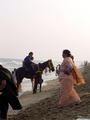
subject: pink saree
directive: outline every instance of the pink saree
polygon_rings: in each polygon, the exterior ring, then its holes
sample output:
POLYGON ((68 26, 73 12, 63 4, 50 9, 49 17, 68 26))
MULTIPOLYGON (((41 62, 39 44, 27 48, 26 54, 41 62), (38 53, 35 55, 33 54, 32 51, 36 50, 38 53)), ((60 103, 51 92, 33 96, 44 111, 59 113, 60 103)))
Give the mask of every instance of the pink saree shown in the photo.
POLYGON ((64 59, 62 65, 61 63, 61 68, 60 66, 61 70, 59 75, 60 87, 60 95, 59 106, 63 107, 64 106, 69 106, 75 104, 79 104, 81 101, 79 96, 75 90, 74 88, 74 84, 78 84, 76 85, 80 84, 85 83, 83 78, 80 72, 76 66, 75 65, 70 57, 68 57, 64 59), (68 66, 67 64, 68 62, 68 66))

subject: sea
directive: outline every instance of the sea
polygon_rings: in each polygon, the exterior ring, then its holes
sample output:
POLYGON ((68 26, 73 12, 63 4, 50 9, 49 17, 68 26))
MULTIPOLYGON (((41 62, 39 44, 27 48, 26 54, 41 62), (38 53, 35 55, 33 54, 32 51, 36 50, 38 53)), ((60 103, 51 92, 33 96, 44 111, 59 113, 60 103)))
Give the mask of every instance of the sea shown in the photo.
MULTIPOLYGON (((18 69, 16 68, 22 67, 22 62, 23 60, 22 59, 18 59, 6 58, 0 58, 0 64, 12 72, 15 68, 18 69)), ((57 79, 58 77, 56 74, 55 70, 54 72, 49 72, 51 73, 47 72, 46 74, 44 71, 42 76, 44 83, 43 81, 43 86, 46 85, 47 85, 47 81, 57 79)), ((22 85, 22 92, 31 91, 32 90, 32 86, 31 81, 32 80, 24 78, 21 85, 22 85)), ((55 69, 57 65, 62 63, 58 61, 53 61, 53 62, 55 69)), ((42 63, 46 61, 35 60, 37 61, 33 61, 36 63, 42 63)), ((76 62, 76 66, 79 67, 82 63, 83 62, 76 62)))

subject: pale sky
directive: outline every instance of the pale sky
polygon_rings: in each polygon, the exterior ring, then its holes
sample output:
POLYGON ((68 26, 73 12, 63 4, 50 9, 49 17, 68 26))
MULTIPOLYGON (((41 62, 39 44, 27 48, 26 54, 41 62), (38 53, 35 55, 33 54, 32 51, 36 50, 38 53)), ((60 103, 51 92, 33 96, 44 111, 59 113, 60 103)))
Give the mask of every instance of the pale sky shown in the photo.
POLYGON ((24 59, 24 57, 31 51, 35 52, 34 53, 34 59, 39 60, 47 60, 49 59, 61 61, 62 57, 62 53, 63 49, 68 49, 71 51, 75 58, 75 60, 83 61, 86 60, 90 61, 90 8, 90 0, 0 0, 0 58, 15 58, 24 59))

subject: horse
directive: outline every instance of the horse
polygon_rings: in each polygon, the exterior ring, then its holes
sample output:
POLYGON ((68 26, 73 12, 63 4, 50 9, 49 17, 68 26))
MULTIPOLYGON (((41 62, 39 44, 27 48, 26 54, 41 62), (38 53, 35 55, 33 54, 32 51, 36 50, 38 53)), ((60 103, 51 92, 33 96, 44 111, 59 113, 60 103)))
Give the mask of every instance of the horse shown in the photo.
POLYGON ((18 92, 19 92, 21 88, 21 84, 24 78, 31 79, 32 85, 32 89, 33 87, 33 79, 39 79, 40 81, 41 77, 41 73, 36 71, 38 71, 38 64, 35 64, 34 67, 35 67, 35 71, 34 72, 31 67, 31 70, 28 71, 28 69, 27 71, 25 67, 20 67, 16 69, 16 67, 12 72, 13 81, 17 88, 18 92))
POLYGON ((40 93, 41 91, 41 85, 43 81, 42 78, 42 74, 43 70, 47 67, 49 68, 49 71, 54 71, 54 67, 52 61, 53 60, 50 60, 46 61, 44 63, 34 64, 34 72, 31 68, 31 71, 27 72, 29 71, 26 71, 24 67, 22 67, 15 69, 15 72, 14 70, 16 77, 17 82, 17 86, 18 92, 22 81, 24 78, 31 79, 31 81, 34 77, 35 81, 33 91, 33 93, 36 93, 38 83, 39 85, 40 83, 40 93))
MULTIPOLYGON (((43 71, 47 68, 49 68, 49 72, 53 71, 52 72, 55 70, 54 67, 54 66, 51 59, 42 63, 39 63, 38 69, 40 70, 36 72, 40 72, 42 76, 43 71)), ((35 79, 34 89, 33 90, 33 94, 36 93, 37 89, 37 85, 40 84, 40 91, 41 93, 41 89, 43 80, 41 79, 35 79)), ((41 76, 41 78, 42 78, 42 77, 41 76)))

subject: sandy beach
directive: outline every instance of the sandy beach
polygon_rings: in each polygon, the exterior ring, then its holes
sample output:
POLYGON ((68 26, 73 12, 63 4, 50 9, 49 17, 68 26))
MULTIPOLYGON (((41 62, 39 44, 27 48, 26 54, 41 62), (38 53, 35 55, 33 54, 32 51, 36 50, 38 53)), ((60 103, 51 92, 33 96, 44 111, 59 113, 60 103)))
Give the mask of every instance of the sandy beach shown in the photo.
MULTIPOLYGON (((46 84, 48 84, 42 87, 42 92, 39 92, 39 86, 37 92, 38 93, 34 94, 33 95, 32 91, 28 91, 23 93, 19 98, 21 105, 22 103, 23 109, 23 110, 29 107, 33 104, 37 103, 44 99, 49 98, 54 95, 55 91, 59 88, 59 85, 58 78, 53 80, 47 81, 46 80, 46 84)), ((8 116, 16 115, 18 112, 21 112, 17 110, 12 110, 11 106, 10 108, 9 106, 8 116)))
POLYGON ((75 88, 79 95, 81 99, 81 103, 78 105, 74 105, 71 107, 65 107, 61 109, 58 108, 59 94, 60 88, 59 84, 58 79, 49 81, 47 82, 47 86, 44 86, 41 93, 38 90, 37 94, 34 94, 33 96, 32 92, 26 92, 21 96, 19 98, 21 103, 23 107, 23 109, 19 111, 15 111, 10 108, 9 109, 8 116, 8 120, 75 120, 79 118, 89 118, 90 120, 90 65, 89 65, 84 68, 83 73, 84 79, 85 77, 86 84, 78 86, 75 86, 75 88))

